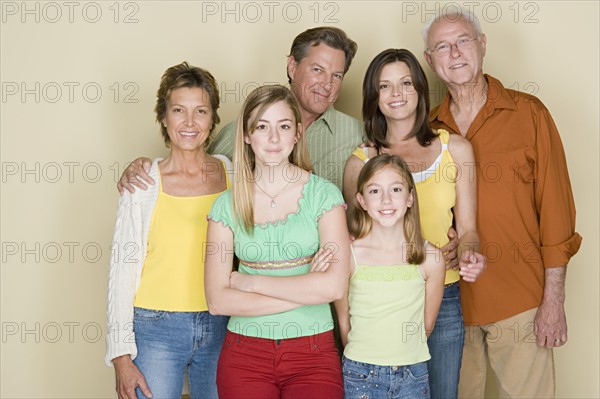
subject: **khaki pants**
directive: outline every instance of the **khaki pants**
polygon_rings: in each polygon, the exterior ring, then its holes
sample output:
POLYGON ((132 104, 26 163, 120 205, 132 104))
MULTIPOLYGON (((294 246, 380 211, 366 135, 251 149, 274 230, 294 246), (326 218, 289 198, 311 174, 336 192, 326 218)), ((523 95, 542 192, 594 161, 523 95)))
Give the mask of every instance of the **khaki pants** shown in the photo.
POLYGON ((555 398, 555 388, 554 362, 552 349, 538 346, 533 328, 533 323, 537 308, 498 322, 479 326, 465 326, 465 341, 462 364, 460 375, 459 398, 483 398, 485 394, 487 363, 489 358, 490 366, 496 375, 500 398, 555 398))

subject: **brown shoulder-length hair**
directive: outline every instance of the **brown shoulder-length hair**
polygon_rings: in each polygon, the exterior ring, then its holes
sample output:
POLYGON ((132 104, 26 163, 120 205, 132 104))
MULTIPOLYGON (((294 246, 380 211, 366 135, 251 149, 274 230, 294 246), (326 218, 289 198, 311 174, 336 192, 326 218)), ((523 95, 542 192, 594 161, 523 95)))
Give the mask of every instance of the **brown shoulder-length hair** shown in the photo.
MULTIPOLYGON (((407 243, 407 262, 411 264, 420 264, 425 260, 426 251, 424 244, 424 240, 421 233, 417 193, 413 178, 407 165, 403 159, 397 156, 388 154, 380 154, 368 161, 362 169, 358 177, 357 188, 357 193, 365 194, 363 190, 372 177, 379 171, 386 167, 390 167, 400 175, 413 197, 413 205, 407 209, 403 219, 404 236, 407 243)), ((358 239, 364 237, 371 231, 372 225, 372 220, 368 212, 363 209, 356 195, 352 200, 354 205, 351 208, 349 228, 352 235, 358 239)))
POLYGON ((173 90, 184 87, 187 88, 201 88, 208 94, 210 102, 212 114, 212 122, 209 136, 204 144, 205 148, 209 146, 214 138, 212 134, 216 125, 221 122, 217 112, 220 102, 218 86, 216 80, 210 72, 201 68, 192 66, 185 62, 171 67, 166 70, 162 76, 160 86, 157 93, 157 99, 155 107, 156 119, 161 127, 161 133, 166 146, 170 147, 170 139, 168 135, 167 129, 163 124, 171 94, 173 90))
MULTIPOLYGON (((289 89, 280 85, 267 85, 256 88, 249 94, 243 106, 238 121, 234 144, 233 160, 235 168, 235 179, 232 185, 232 191, 233 213, 236 220, 240 222, 245 231, 251 234, 254 229, 253 199, 254 195, 254 173, 256 165, 255 156, 251 146, 244 141, 245 137, 253 134, 260 119, 270 106, 281 101, 285 102, 293 112, 296 125, 301 122, 301 115, 297 101, 289 89)), ((308 171, 312 171, 312 166, 302 131, 298 131, 298 140, 288 158, 290 163, 308 171)))
POLYGON ((437 135, 431 128, 429 120, 430 103, 429 98, 429 88, 426 76, 419 62, 411 52, 405 49, 387 49, 376 56, 369 65, 363 81, 363 96, 362 113, 367 139, 374 144, 378 152, 383 148, 389 148, 386 119, 379 108, 379 82, 382 69, 385 65, 396 62, 404 62, 410 70, 414 88, 418 96, 415 125, 407 138, 416 136, 418 143, 422 146, 428 146, 437 135))

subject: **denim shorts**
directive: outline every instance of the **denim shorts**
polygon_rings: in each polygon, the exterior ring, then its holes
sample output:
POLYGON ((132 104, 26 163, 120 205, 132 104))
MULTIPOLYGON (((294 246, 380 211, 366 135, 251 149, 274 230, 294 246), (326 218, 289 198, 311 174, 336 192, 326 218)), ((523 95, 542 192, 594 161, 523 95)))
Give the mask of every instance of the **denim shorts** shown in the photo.
POLYGON ((379 366, 350 360, 344 356, 342 362, 345 395, 345 399, 367 399, 430 398, 429 385, 429 377, 426 362, 405 366, 379 366))
MULTIPOLYGON (((191 398, 217 398, 216 381, 216 369, 219 355, 226 329, 228 317, 211 315, 207 312, 173 312, 147 309, 134 307, 134 330, 138 354, 134 362, 144 376, 155 398, 181 398, 185 373, 188 372, 191 398)), ((138 387, 136 391, 138 398, 146 398, 138 387)))

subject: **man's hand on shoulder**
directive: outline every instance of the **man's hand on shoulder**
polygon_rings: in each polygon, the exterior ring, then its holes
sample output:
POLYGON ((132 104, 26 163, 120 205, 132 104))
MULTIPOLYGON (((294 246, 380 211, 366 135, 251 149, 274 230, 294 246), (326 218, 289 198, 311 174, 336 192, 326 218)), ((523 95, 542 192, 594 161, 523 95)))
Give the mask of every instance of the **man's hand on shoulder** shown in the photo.
POLYGON ((135 191, 135 186, 145 191, 147 188, 147 184, 151 185, 155 184, 154 180, 149 175, 152 163, 152 159, 141 157, 132 161, 124 171, 119 180, 117 186, 119 193, 122 195, 125 189, 132 193, 135 191))

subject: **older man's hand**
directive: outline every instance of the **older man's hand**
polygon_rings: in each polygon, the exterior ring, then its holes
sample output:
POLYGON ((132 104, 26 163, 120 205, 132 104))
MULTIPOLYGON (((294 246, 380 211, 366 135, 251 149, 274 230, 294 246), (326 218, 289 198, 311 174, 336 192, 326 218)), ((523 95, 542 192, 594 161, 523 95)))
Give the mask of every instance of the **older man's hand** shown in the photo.
POLYGON ((566 316, 564 308, 564 304, 558 301, 543 301, 539 307, 534 320, 534 331, 537 337, 537 343, 539 346, 552 348, 561 346, 566 343, 568 338, 567 333, 567 327, 566 316))
POLYGON ((564 292, 564 286, 566 271, 566 266, 561 267, 547 268, 545 272, 545 284, 543 298, 534 319, 534 331, 537 337, 537 345, 550 348, 559 347, 565 344, 568 338, 567 331, 567 324, 564 306, 565 295, 564 292))

